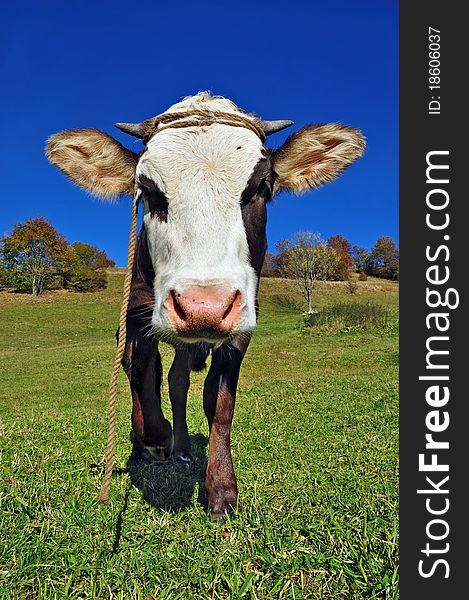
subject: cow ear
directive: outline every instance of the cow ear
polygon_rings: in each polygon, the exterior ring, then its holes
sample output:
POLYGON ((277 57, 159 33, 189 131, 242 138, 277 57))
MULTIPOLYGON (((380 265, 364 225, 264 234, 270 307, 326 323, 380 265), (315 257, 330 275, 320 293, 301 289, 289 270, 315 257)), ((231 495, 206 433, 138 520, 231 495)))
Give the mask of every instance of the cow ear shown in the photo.
POLYGON ((115 198, 122 194, 133 194, 136 164, 139 156, 127 149, 109 135, 95 129, 77 129, 64 131, 51 136, 47 142, 45 152, 49 161, 59 169, 76 184, 98 197, 109 199, 115 198))
POLYGON ((347 126, 336 124, 326 124, 324 125, 309 125, 291 135, 281 147, 273 152, 272 159, 276 177, 274 192, 283 189, 299 194, 318 187, 326 182, 333 181, 344 169, 361 156, 365 148, 365 139, 359 130, 347 126))

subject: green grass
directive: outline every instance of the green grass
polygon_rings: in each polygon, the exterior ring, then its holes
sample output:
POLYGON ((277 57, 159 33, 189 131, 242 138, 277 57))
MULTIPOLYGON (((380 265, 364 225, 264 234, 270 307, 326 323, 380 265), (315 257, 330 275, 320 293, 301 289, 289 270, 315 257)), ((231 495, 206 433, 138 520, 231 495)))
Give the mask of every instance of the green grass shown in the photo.
POLYGON ((304 326, 310 328, 311 332, 323 334, 345 333, 355 330, 364 330, 375 329, 383 331, 389 330, 389 326, 393 324, 390 319, 390 311, 387 306, 382 305, 375 302, 338 301, 330 304, 324 307, 319 311, 304 315, 303 322, 304 326))
MULTIPOLYGON (((152 464, 128 474, 118 471, 112 479, 110 506, 98 505, 106 438, 107 389, 113 357, 122 275, 112 275, 108 290, 91 294, 54 292, 36 301, 29 296, 0 293, 1 372, 0 401, 1 456, 0 509, 0 599, 40 598, 205 599, 397 598, 398 420, 397 377, 397 337, 372 331, 354 331, 333 336, 314 337, 300 329, 299 297, 290 306, 277 298, 295 294, 293 281, 262 281, 260 324, 242 366, 232 438, 233 458, 239 484, 241 508, 223 525, 211 523, 200 502, 208 433, 201 402, 204 373, 194 373, 187 414, 196 460, 189 468, 170 461, 152 464)), ((131 403, 126 378, 121 373, 119 383, 116 467, 123 467, 128 457, 131 403)), ((360 282, 355 301, 383 303, 397 317, 397 285, 378 281, 360 282)), ((316 289, 315 308, 351 299, 345 284, 323 283, 316 289)), ((169 346, 161 346, 166 375, 172 355, 169 346)), ((170 415, 166 381, 163 388, 164 411, 170 415)))

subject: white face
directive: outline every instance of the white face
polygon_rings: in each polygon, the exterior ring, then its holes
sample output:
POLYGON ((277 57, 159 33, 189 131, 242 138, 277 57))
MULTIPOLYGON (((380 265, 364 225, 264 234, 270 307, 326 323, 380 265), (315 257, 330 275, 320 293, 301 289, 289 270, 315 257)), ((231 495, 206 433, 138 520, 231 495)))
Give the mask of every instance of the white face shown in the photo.
MULTIPOLYGON (((241 195, 257 163, 262 157, 262 143, 253 132, 244 128, 215 124, 209 127, 170 128, 155 135, 149 142, 137 166, 136 181, 151 180, 166 197, 168 203, 165 218, 151 212, 151 202, 145 199, 144 223, 147 233, 149 250, 155 272, 154 287, 155 302, 152 319, 153 328, 161 334, 171 336, 177 333, 167 302, 173 293, 182 298, 193 289, 217 290, 216 294, 236 295, 237 311, 229 335, 252 331, 256 324, 255 302, 257 285, 257 275, 250 263, 248 244, 240 204, 241 195)), ((188 333, 186 341, 215 341, 210 334, 192 337, 188 333)))

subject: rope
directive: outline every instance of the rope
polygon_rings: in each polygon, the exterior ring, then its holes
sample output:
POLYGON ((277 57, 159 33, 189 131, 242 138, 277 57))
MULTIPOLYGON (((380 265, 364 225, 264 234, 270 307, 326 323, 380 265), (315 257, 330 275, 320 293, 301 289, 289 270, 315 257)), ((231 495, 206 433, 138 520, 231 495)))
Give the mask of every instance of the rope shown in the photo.
POLYGON ((168 128, 179 128, 195 126, 208 126, 214 124, 222 124, 231 126, 248 128, 253 131, 264 143, 266 136, 260 124, 255 120, 239 114, 224 112, 194 111, 182 112, 164 113, 146 122, 148 129, 143 141, 146 143, 152 136, 168 128), (192 122, 187 122, 187 119, 196 119, 192 122), (158 126, 163 124, 163 128, 158 126))
POLYGON ((109 387, 108 416, 108 435, 105 468, 99 502, 103 504, 109 504, 109 493, 114 461, 114 453, 116 422, 116 411, 117 379, 125 349, 126 339, 126 320, 130 294, 135 250, 136 234, 138 211, 138 196, 135 192, 132 208, 132 215, 128 246, 128 252, 127 267, 125 276, 122 301, 119 320, 118 341, 117 348, 112 370, 109 387))

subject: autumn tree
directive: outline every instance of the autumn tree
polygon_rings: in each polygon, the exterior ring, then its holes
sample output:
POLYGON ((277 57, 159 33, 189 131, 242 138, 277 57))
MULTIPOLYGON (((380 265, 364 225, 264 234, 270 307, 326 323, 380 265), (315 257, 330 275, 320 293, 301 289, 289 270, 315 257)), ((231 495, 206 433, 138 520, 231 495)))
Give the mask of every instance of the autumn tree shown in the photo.
POLYGON ((266 252, 263 264, 260 275, 262 277, 275 277, 276 273, 275 272, 275 258, 273 254, 269 252, 266 252))
POLYGON ((337 270, 340 260, 339 255, 323 241, 319 233, 314 233, 307 231, 297 233, 295 237, 295 244, 288 250, 287 272, 295 278, 300 289, 307 303, 309 315, 313 312, 312 305, 313 292, 317 280, 325 280, 332 279, 334 274, 337 270))
POLYGON ((338 263, 337 271, 334 275, 334 279, 343 281, 350 278, 350 273, 353 262, 351 257, 352 245, 343 235, 339 234, 330 237, 327 241, 327 246, 336 252, 340 260, 338 263))
POLYGON ((11 234, 1 238, 0 259, 3 269, 7 270, 10 275, 11 285, 17 289, 30 292, 36 296, 40 294, 51 285, 53 279, 61 270, 67 249, 67 241, 43 218, 28 219, 23 223, 15 225, 11 234))
POLYGON ((78 258, 82 265, 95 270, 98 269, 104 269, 117 266, 115 262, 107 256, 106 252, 83 242, 74 242, 70 247, 78 258))
POLYGON ((273 260, 274 271, 278 277, 286 278, 290 276, 289 271, 289 252, 292 247, 291 241, 284 239, 279 239, 275 245, 276 249, 276 253, 273 260))
POLYGON ((390 279, 398 279, 399 269, 399 251, 396 246, 394 240, 388 236, 380 236, 375 243, 369 256, 368 274, 390 279))
POLYGON ((92 291, 104 288, 107 283, 105 268, 116 265, 103 251, 83 242, 76 242, 70 246, 65 240, 44 218, 40 217, 15 225, 12 233, 2 238, 0 249, 0 287, 11 287, 17 290, 30 292, 36 296, 52 287, 60 287, 77 291, 92 291))
POLYGON ((81 242, 74 242, 68 249, 67 259, 65 267, 63 271, 63 287, 75 291, 94 291, 105 288, 107 284, 107 280, 105 269, 109 267, 115 266, 115 262, 107 256, 105 252, 91 245, 81 242))

